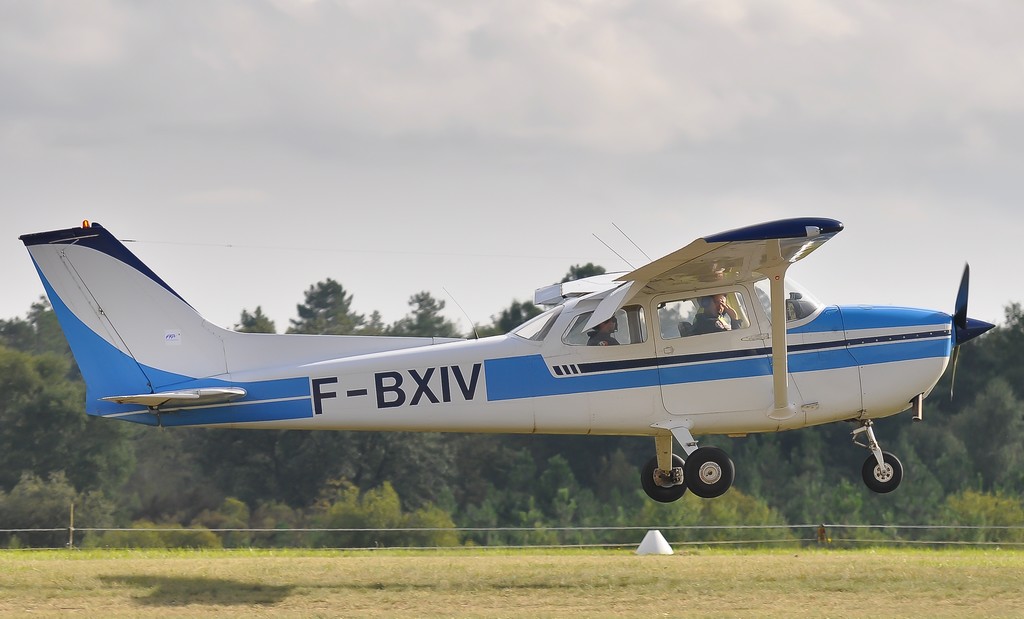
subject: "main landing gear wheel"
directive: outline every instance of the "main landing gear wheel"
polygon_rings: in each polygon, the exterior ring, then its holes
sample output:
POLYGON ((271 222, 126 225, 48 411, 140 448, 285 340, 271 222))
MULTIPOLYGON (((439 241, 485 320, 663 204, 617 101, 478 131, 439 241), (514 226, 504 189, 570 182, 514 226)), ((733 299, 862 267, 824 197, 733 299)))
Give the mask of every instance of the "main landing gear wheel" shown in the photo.
POLYGON ((898 487, 903 477, 903 466, 896 456, 888 452, 882 452, 884 465, 879 465, 876 457, 872 454, 866 460, 862 468, 862 477, 868 488, 877 493, 890 493, 898 487))
MULTIPOLYGON (((687 490, 686 484, 682 482, 670 485, 672 481, 656 474, 657 468, 657 457, 653 457, 643 468, 641 474, 641 484, 646 494, 653 500, 664 503, 668 503, 678 500, 687 490)), ((684 466, 684 461, 679 455, 673 454, 672 459, 672 467, 682 469, 684 466)))
POLYGON ((725 451, 715 447, 701 447, 689 454, 685 461, 684 476, 687 486, 692 493, 703 498, 714 498, 722 495, 731 487, 735 478, 735 466, 725 451))

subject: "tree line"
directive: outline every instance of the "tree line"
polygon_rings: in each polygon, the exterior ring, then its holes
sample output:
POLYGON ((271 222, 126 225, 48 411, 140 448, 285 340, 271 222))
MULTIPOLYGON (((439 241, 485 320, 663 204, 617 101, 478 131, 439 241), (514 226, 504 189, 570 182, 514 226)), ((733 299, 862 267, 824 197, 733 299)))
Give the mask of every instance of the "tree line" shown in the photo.
MULTIPOLYGON (((42 299, 23 317, 0 321, 0 529, 64 526, 73 501, 77 527, 132 527, 132 531, 91 533, 85 543, 100 546, 339 546, 485 544, 607 542, 612 534, 589 531, 533 531, 553 527, 708 525, 861 524, 965 524, 990 526, 1024 523, 1024 410, 1020 402, 1024 368, 1024 311, 1018 303, 1007 305, 1005 323, 963 347, 952 398, 949 371, 926 403, 925 423, 911 423, 906 414, 878 421, 875 429, 885 448, 900 455, 907 472, 905 482, 891 495, 874 495, 862 485, 858 471, 867 451, 851 445, 851 426, 840 424, 743 438, 705 437, 703 442, 728 449, 738 469, 735 487, 720 499, 704 500, 688 495, 672 505, 651 502, 639 487, 639 469, 651 456, 654 442, 650 438, 178 428, 156 428, 89 417, 83 412, 84 386, 53 312, 42 299), (302 537, 275 528, 351 529, 394 528, 407 530, 388 534, 321 532, 302 537), (265 530, 257 533, 211 533, 223 528, 265 530), (476 528, 456 536, 453 527, 476 528), (493 531, 499 527, 517 527, 521 531, 493 531)), ((456 325, 443 316, 445 303, 425 291, 410 296, 407 316, 385 325, 379 312, 357 313, 352 297, 337 280, 328 279, 310 286, 286 330, 290 333, 461 337, 456 325)), ((541 312, 530 301, 514 301, 478 330, 481 336, 504 333, 541 312)), ((0 545, 62 545, 64 533, 0 533, 0 545)), ((258 308, 242 310, 236 331, 276 333, 276 325, 258 308)), ((572 266, 562 281, 602 273, 602 267, 591 264, 572 266)), ((975 534, 1016 540, 1020 531, 994 530, 975 534)), ((793 535, 781 527, 773 536, 793 535)))

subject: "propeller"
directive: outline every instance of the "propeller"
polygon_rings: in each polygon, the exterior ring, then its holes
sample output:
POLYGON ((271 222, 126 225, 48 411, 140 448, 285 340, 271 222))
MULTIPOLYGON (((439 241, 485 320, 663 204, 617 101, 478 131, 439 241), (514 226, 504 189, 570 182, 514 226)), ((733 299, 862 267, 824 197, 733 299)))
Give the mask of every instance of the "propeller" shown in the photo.
POLYGON ((950 400, 952 400, 956 371, 960 349, 960 345, 992 329, 995 325, 979 320, 969 318, 967 314, 968 308, 968 296, 970 273, 969 264, 965 264, 965 268, 961 280, 956 299, 954 313, 952 317, 953 328, 952 339, 953 346, 951 362, 952 367, 950 389, 950 400))
POLYGON ((956 373, 959 355, 959 346, 954 346, 952 353, 951 364, 952 368, 951 371, 950 388, 949 397, 951 403, 953 399, 956 373))
POLYGON ((960 331, 967 328, 967 319, 968 299, 970 272, 969 264, 965 264, 955 303, 955 310, 953 315, 954 335, 954 345, 958 346, 960 342, 960 331))

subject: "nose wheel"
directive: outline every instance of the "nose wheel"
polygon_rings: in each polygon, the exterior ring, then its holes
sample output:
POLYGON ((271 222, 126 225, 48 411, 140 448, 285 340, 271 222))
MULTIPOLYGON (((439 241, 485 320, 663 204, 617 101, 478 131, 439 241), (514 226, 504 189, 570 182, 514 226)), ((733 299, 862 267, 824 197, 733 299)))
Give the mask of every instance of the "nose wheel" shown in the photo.
POLYGON ((902 464, 896 456, 889 452, 882 452, 883 461, 880 465, 874 455, 867 457, 862 468, 862 477, 868 488, 877 493, 888 493, 896 489, 902 480, 903 472, 902 464))
POLYGON ((870 420, 860 421, 861 426, 853 431, 853 443, 866 448, 873 453, 865 461, 862 467, 862 479, 869 489, 877 493, 889 493, 896 489, 902 481, 903 475, 903 467, 899 459, 892 453, 882 451, 875 437, 870 420), (866 444, 858 441, 858 437, 862 434, 868 439, 866 444))

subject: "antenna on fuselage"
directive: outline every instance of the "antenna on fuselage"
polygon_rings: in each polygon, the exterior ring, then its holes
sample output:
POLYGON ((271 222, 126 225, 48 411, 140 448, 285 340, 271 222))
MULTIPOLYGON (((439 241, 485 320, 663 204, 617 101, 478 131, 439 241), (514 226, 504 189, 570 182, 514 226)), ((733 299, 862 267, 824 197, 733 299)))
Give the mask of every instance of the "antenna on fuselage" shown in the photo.
POLYGON ((470 323, 475 339, 480 339, 477 329, 476 324, 470 317, 468 314, 450 291, 448 291, 446 287, 442 287, 443 290, 451 299, 460 310, 470 323))
POLYGON ((648 254, 636 243, 616 224, 612 221, 612 225, 642 254, 643 254, 648 261, 649 262, 653 261, 648 254))
POLYGON ((604 245, 624 262, 632 269, 635 270, 636 268, 630 261, 625 258, 608 244, 599 237, 598 237, 596 233, 592 233, 593 236, 604 245))

